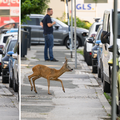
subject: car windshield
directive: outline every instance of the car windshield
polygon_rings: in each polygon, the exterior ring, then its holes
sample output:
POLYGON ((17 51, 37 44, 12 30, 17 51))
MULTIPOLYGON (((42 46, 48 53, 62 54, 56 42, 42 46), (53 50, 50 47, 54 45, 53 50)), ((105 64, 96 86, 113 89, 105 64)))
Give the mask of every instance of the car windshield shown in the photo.
POLYGON ((14 40, 10 41, 10 42, 7 52, 10 51, 12 51, 14 48, 17 41, 18 40, 14 40))
POLYGON ((64 27, 68 27, 69 26, 59 20, 54 18, 51 19, 56 22, 62 26, 64 27))
POLYGON ((118 38, 120 38, 120 11, 118 14, 118 38))

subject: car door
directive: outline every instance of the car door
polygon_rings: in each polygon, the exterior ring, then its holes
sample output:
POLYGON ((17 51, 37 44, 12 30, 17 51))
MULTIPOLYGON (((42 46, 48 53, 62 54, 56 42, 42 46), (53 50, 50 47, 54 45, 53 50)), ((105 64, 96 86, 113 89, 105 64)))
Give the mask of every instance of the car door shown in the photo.
MULTIPOLYGON (((110 45, 107 43, 106 42, 103 46, 104 56, 103 60, 104 62, 103 63, 105 78, 106 76, 105 80, 108 81, 109 77, 109 67, 108 62, 110 57, 110 53, 108 49, 110 45)), ((106 26, 106 30, 109 34, 110 30, 110 13, 108 14, 106 14, 106 20, 105 18, 106 22, 105 20, 106 24, 105 22, 106 26)))
POLYGON ((66 34, 66 29, 64 29, 64 28, 60 23, 62 22, 56 19, 52 18, 52 22, 54 22, 55 20, 56 24, 54 26, 53 24, 53 28, 54 42, 56 44, 62 44, 63 42, 63 37, 64 33, 63 35, 64 31, 66 34), (56 26, 60 27, 57 29, 55 27, 56 26))

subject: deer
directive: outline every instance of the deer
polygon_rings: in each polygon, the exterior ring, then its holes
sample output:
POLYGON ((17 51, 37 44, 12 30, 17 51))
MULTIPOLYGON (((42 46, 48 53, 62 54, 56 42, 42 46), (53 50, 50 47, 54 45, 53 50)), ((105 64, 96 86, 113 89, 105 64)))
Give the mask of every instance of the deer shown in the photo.
POLYGON ((28 78, 31 86, 31 90, 32 92, 34 86, 34 92, 37 93, 37 91, 35 85, 35 80, 41 77, 46 78, 47 79, 48 87, 48 95, 52 95, 49 90, 50 88, 50 80, 61 82, 62 88, 64 93, 65 91, 62 80, 59 79, 59 78, 63 73, 72 71, 73 69, 67 64, 67 60, 65 57, 65 61, 63 65, 59 70, 52 68, 50 68, 44 65, 39 64, 35 66, 32 68, 33 74, 29 75, 28 78), (31 83, 31 79, 32 77, 32 81, 31 83), (33 81, 33 86, 32 84, 33 81))

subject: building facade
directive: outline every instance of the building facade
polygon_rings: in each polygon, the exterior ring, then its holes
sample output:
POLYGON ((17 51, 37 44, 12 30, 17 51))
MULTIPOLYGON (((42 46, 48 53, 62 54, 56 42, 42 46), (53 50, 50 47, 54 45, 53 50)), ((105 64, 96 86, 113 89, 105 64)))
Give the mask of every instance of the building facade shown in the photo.
MULTIPOLYGON (((83 20, 89 21, 89 22, 93 23, 94 21, 93 17, 94 18, 102 18, 103 16, 104 10, 109 9, 113 9, 113 1, 115 0, 97 0, 96 4, 94 1, 95 0, 76 0, 76 16, 83 20)), ((58 0, 50 0, 49 7, 52 7, 54 11, 53 17, 60 17, 62 16, 65 11, 66 13, 66 7, 65 0, 64 1, 58 0)), ((69 11, 71 17, 71 0, 69 3, 69 11)), ((120 0, 118 0, 118 7, 120 10, 120 0)), ((74 7, 74 5, 72 6, 74 7)), ((74 10, 74 8, 72 9, 74 10)))
POLYGON ((0 0, 0 26, 1 26, 8 23, 13 22, 19 22, 19 0, 0 0))

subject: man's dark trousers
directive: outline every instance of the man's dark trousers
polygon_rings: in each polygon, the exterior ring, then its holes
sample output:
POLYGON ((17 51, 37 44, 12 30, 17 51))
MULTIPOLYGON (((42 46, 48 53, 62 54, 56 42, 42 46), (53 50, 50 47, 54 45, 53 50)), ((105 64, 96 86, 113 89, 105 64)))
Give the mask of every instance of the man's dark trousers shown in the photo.
POLYGON ((49 59, 50 56, 50 60, 53 60, 54 56, 53 58, 53 34, 44 34, 45 42, 44 55, 44 59, 47 60, 49 59), (48 48, 49 50, 49 58, 48 55, 48 48))

